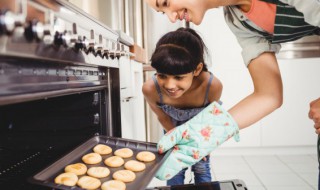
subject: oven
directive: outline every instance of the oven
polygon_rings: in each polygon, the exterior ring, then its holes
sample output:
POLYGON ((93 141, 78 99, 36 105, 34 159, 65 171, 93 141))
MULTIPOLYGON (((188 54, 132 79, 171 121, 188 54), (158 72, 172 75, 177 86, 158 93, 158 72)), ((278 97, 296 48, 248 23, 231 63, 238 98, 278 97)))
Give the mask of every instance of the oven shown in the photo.
POLYGON ((0 189, 49 189, 45 187, 31 184, 27 179, 63 156, 82 143, 94 136, 102 135, 116 137, 121 137, 120 98, 119 71, 119 58, 126 55, 118 39, 118 34, 71 5, 67 1, 25 0, 1 0, 0 5, 0 139, 0 189))

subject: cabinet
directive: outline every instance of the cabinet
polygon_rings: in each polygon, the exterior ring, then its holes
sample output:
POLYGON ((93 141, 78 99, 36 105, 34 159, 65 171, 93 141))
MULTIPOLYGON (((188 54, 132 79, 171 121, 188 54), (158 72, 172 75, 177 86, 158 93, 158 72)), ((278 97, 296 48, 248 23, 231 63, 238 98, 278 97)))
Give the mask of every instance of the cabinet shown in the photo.
POLYGON ((126 71, 121 71, 120 74, 125 76, 120 76, 120 85, 123 87, 120 92, 121 96, 121 129, 122 137, 125 138, 146 141, 145 115, 144 106, 144 98, 142 93, 143 77, 143 69, 142 64, 133 60, 129 60, 129 64, 126 68, 122 68, 126 71), (121 83, 126 83, 124 84, 121 85, 121 83))

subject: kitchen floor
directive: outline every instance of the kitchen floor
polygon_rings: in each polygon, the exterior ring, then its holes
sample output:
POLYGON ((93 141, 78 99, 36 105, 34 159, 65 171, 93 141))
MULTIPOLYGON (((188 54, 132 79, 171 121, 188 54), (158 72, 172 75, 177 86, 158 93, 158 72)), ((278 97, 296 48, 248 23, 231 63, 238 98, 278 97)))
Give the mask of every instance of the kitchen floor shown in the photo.
MULTIPOLYGON (((283 154, 275 155, 215 155, 212 154, 211 159, 211 167, 213 180, 217 181, 235 179, 239 179, 243 180, 249 190, 316 190, 318 182, 318 169, 317 154, 299 154, 295 155, 293 154, 287 155, 283 154)), ((156 179, 154 179, 150 185, 155 186, 163 186, 165 183, 156 179)), ((185 183, 193 183, 190 171, 187 170, 185 183)))

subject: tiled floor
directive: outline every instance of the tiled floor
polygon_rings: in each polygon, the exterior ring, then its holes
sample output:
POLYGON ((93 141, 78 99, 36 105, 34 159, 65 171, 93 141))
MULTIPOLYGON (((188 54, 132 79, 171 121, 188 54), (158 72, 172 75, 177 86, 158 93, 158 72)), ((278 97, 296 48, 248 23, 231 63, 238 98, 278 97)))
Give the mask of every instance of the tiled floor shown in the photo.
POLYGON ((316 155, 244 155, 242 156, 211 156, 212 168, 212 174, 215 180, 221 181, 219 180, 239 179, 243 180, 247 186, 249 190, 313 190, 317 189, 318 164, 316 155))
MULTIPOLYGON (((249 190, 317 190, 318 168, 317 156, 313 154, 286 155, 280 154, 278 155, 236 155, 238 156, 230 155, 211 155, 212 176, 214 181, 228 180, 233 179, 240 179, 244 181, 249 190)), ((163 186, 165 183, 156 179, 155 178, 149 186, 163 186)), ((185 183, 192 183, 191 174, 187 170, 185 183)))

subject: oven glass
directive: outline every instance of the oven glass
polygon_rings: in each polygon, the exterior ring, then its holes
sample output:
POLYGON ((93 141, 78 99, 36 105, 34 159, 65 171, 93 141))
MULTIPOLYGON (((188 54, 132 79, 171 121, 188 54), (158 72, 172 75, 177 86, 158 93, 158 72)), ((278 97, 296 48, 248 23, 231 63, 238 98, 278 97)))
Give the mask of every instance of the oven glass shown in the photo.
POLYGON ((26 180, 79 145, 96 134, 101 134, 102 129, 101 122, 97 121, 95 115, 101 113, 101 104, 94 101, 96 94, 102 95, 102 91, 95 91, 58 97, 3 106, 0 107, 0 187, 4 189, 43 189, 40 187, 32 187, 26 180))

